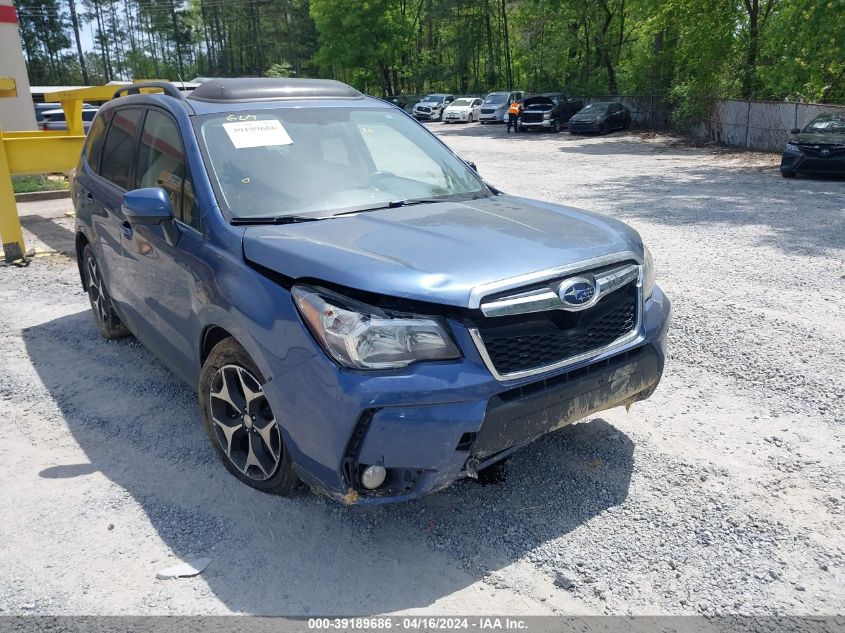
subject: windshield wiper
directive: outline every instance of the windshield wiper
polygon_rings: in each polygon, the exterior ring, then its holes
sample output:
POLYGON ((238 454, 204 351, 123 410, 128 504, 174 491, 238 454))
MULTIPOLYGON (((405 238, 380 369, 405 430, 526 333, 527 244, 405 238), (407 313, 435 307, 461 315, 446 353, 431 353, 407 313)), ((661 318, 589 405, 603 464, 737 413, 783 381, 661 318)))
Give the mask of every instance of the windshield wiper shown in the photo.
MULTIPOLYGON (((422 204, 433 204, 456 201, 454 199, 446 198, 416 198, 412 199, 403 199, 391 201, 373 206, 366 206, 334 214, 329 217, 335 217, 354 214, 358 213, 397 208, 422 204)), ((485 196, 472 196, 466 199, 477 199, 485 196)), ((462 199, 457 201, 464 201, 462 199)))
POLYGON ((231 219, 230 222, 233 225, 280 225, 307 222, 316 221, 326 219, 325 216, 306 216, 289 215, 285 216, 265 217, 236 217, 231 219))

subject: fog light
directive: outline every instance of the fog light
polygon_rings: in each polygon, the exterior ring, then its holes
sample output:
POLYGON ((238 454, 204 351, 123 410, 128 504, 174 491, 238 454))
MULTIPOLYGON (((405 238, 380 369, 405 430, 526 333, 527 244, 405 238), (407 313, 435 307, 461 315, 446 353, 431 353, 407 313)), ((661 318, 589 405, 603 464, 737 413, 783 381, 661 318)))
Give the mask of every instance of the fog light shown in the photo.
POLYGON ((387 472, 383 466, 377 465, 371 465, 364 470, 361 476, 361 482, 364 487, 369 490, 375 489, 382 485, 386 478, 387 472))

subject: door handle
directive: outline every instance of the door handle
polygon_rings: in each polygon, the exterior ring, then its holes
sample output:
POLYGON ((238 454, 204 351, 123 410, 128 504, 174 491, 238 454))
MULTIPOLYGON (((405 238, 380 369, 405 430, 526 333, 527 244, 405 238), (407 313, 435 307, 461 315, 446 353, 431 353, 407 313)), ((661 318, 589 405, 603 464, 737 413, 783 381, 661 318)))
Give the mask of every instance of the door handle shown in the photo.
POLYGON ((133 231, 132 227, 129 221, 123 221, 121 224, 121 229, 124 235, 128 239, 132 237, 133 231))
POLYGON ((84 196, 87 202, 93 202, 94 200, 94 198, 93 194, 89 191, 87 191, 84 196))

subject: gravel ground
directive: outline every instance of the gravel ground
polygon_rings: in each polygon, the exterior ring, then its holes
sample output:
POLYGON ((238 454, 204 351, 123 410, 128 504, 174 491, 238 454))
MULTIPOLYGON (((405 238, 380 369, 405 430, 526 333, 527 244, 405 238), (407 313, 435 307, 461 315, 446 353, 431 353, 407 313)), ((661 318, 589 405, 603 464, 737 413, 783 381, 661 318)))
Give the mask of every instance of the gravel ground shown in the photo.
POLYGON ((195 397, 133 340, 106 342, 97 337, 72 259, 54 252, 69 249, 72 225, 61 203, 23 209, 28 242, 54 254, 36 258, 28 268, 0 267, 0 414, 6 423, 0 474, 0 613, 89 614, 239 613, 310 614, 390 612, 549 614, 842 614, 845 609, 845 544, 841 531, 845 504, 845 320, 845 182, 779 178, 774 157, 690 148, 673 137, 627 133, 598 138, 529 134, 506 137, 503 126, 431 126, 462 156, 477 163, 481 174, 505 191, 589 208, 623 219, 638 229, 655 254, 659 282, 674 303, 670 359, 661 386, 649 401, 602 413, 534 443, 507 463, 504 482, 483 486, 468 480, 420 501, 384 508, 346 508, 303 491, 289 500, 261 495, 237 483, 216 461, 201 427, 195 397), (156 581, 156 572, 194 553, 213 559, 199 578, 156 581))

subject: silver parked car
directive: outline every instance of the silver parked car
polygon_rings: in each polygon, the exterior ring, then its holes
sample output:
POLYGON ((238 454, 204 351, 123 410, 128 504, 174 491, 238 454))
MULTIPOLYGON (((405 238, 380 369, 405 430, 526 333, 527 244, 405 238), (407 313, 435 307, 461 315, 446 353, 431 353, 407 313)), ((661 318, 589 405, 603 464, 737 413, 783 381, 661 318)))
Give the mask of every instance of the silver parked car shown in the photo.
POLYGON ((443 120, 443 113, 447 106, 452 103, 455 99, 453 95, 441 93, 428 94, 422 101, 414 105, 412 112, 413 116, 419 120, 439 121, 443 120))
POLYGON ((445 108, 443 115, 443 119, 445 123, 456 122, 470 122, 477 121, 480 112, 482 101, 480 98, 464 97, 466 98, 458 98, 445 108))
POLYGON ((478 118, 479 122, 483 124, 489 122, 503 122, 508 109, 512 103, 521 99, 524 95, 523 91, 505 91, 501 92, 493 92, 487 95, 482 104, 478 118))
MULTIPOLYGON (((67 123, 63 109, 59 108, 57 109, 43 111, 39 123, 40 129, 54 131, 63 130, 67 130, 67 123)), ((83 107, 82 114, 84 132, 87 134, 91 126, 98 111, 98 108, 92 107, 83 107)))

